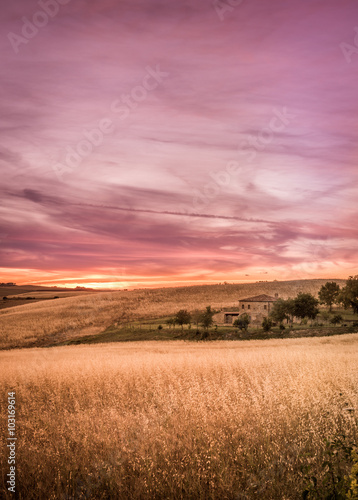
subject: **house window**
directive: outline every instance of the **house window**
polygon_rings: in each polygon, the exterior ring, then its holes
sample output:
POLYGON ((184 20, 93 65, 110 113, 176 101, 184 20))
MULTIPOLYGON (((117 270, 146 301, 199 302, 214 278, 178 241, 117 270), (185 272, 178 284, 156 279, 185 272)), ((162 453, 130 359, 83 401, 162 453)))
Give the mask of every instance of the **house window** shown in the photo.
POLYGON ((243 303, 242 305, 242 309, 245 309, 245 305, 243 303))
POLYGON ((248 306, 248 309, 250 309, 250 303, 248 306))
POLYGON ((267 310, 267 305, 264 305, 264 309, 267 310))

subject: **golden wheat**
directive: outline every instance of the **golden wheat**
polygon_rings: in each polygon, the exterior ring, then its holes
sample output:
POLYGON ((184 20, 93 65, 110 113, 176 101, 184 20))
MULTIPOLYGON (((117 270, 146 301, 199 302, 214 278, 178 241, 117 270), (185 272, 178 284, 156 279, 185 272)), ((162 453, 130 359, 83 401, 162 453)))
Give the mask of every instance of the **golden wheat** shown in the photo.
MULTIPOLYGON (((346 408, 358 408, 358 334, 327 338, 234 342, 189 343, 171 342, 114 344, 6 351, 0 353, 2 397, 10 390, 16 390, 17 408, 17 486, 23 500, 60 498, 115 499, 175 499, 300 498, 304 483, 300 467, 323 456, 324 438, 343 432, 353 440, 357 440, 357 420, 346 408)), ((6 414, 1 410, 1 435, 5 436, 6 414)), ((4 481, 7 468, 3 460, 2 467, 4 481)))

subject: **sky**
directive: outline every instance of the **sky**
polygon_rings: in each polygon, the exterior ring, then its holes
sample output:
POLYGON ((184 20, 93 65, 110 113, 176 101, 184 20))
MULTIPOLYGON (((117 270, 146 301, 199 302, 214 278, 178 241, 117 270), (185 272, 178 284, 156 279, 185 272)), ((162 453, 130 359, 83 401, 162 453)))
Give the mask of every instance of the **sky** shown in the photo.
POLYGON ((118 288, 313 278, 344 278, 358 273, 358 233, 357 218, 358 6, 355 0, 129 0, 19 0, 2 5, 0 25, 1 92, 0 97, 0 281, 32 284, 118 288))

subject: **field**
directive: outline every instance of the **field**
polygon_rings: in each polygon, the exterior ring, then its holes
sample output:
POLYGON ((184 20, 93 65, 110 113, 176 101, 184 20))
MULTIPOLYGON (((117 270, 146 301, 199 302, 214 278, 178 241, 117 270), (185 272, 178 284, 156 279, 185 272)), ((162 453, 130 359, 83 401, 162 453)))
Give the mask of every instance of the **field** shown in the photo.
POLYGON ((60 289, 48 287, 49 288, 43 287, 38 288, 33 286, 0 286, 0 310, 19 306, 31 304, 45 300, 58 299, 68 297, 83 296, 87 294, 96 293, 91 290, 60 289))
MULTIPOLYGON (((317 294, 320 287, 328 280, 300 280, 283 282, 267 282, 248 284, 229 284, 157 289, 94 293, 80 292, 80 295, 38 302, 0 310, 0 348, 30 347, 40 345, 46 346, 68 341, 82 336, 99 334, 115 324, 120 325, 135 321, 151 320, 175 314, 181 308, 190 310, 203 309, 209 304, 215 309, 236 307, 240 298, 263 293, 273 294, 277 292, 283 299, 302 291, 317 294)), ((341 286, 345 281, 336 280, 341 286)))
MULTIPOLYGON (((1 435, 6 435, 5 397, 8 391, 16 390, 17 484, 20 499, 244 499, 300 499, 313 476, 319 491, 332 491, 333 480, 341 476, 347 492, 353 483, 349 476, 354 460, 348 451, 351 443, 357 443, 358 375, 358 333, 327 338, 229 342, 142 342, 14 350, 0 352, 2 398, 1 435)), ((2 480, 0 496, 6 498, 5 480, 8 467, 3 453, 1 460, 2 480)), ((322 498, 313 493, 307 498, 322 498)))
POLYGON ((78 291, 72 290, 74 291, 39 291, 23 293, 14 295, 8 295, 8 299, 23 299, 29 297, 37 300, 41 300, 59 298, 83 296, 90 294, 97 293, 93 291, 78 291))
POLYGON ((52 297, 61 293, 76 293, 74 294, 83 293, 88 293, 94 290, 90 288, 86 289, 66 288, 54 287, 50 287, 34 285, 15 285, 11 286, 7 285, 0 285, 0 297, 9 296, 16 296, 20 295, 27 296, 35 294, 48 293, 52 297))

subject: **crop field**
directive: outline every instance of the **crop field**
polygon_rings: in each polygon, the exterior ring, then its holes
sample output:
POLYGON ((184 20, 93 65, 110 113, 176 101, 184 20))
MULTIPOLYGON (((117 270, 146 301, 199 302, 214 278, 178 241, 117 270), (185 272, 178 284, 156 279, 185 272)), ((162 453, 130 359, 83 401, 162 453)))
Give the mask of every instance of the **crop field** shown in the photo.
MULTIPOLYGON (((5 396, 8 391, 16 391, 16 431, 17 489, 20 499, 252 499, 300 499, 305 489, 309 498, 327 498, 317 495, 317 491, 329 493, 340 488, 354 495, 355 456, 351 449, 358 437, 358 333, 333 337, 232 342, 136 342, 14 350, 0 352, 2 399, 2 409, 6 406, 5 396)), ((2 479, 0 497, 6 498, 6 457, 1 454, 2 479)), ((6 413, 1 409, 1 436, 6 435, 6 413)))

